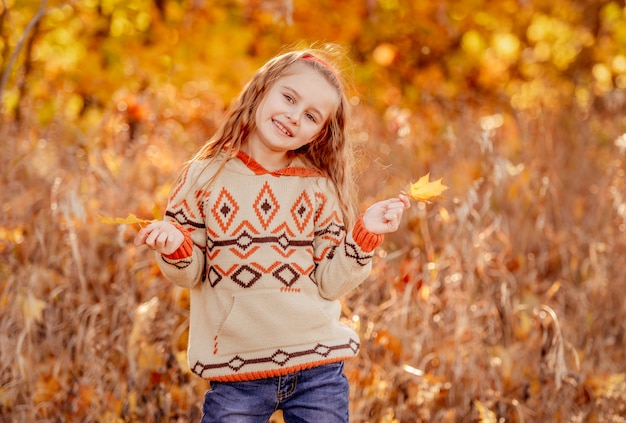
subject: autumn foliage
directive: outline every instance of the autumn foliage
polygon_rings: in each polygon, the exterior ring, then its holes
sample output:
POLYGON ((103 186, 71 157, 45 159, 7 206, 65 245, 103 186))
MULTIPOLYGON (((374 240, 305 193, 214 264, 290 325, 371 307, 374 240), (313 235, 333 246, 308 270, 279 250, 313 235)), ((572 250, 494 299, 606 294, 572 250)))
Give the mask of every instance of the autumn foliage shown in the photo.
POLYGON ((345 366, 351 385, 351 414, 353 422, 623 422, 626 411, 626 277, 626 9, 623 2, 547 0, 336 1, 250 1, 98 0, 60 1, 0 1, 0 422, 124 422, 199 421, 206 382, 190 374, 186 364, 189 293, 165 281, 150 251, 131 244, 139 224, 161 217, 171 184, 181 166, 212 133, 230 101, 260 64, 287 46, 332 41, 347 48, 346 73, 350 78, 351 136, 356 146, 361 206, 410 190, 426 174, 450 188, 412 204, 398 233, 387 237, 375 258, 372 277, 344 299, 343 320, 361 334, 362 352, 345 366))

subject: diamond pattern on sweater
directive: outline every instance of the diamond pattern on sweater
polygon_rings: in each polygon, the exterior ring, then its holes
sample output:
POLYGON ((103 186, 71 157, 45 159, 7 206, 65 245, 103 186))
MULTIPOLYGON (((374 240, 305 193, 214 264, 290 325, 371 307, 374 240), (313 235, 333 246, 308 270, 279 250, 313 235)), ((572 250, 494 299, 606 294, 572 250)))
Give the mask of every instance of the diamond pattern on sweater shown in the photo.
POLYGON ((313 214, 313 205, 307 193, 303 192, 298 198, 291 208, 290 210, 297 227, 301 233, 304 231, 311 219, 313 214))
POLYGON ((288 264, 284 264, 271 274, 282 283, 288 287, 291 287, 299 278, 299 274, 293 267, 288 264))
POLYGON ((184 200, 172 205, 168 211, 166 212, 166 216, 170 217, 176 221, 180 224, 184 226, 186 225, 191 226, 196 229, 204 229, 205 226, 203 222, 197 221, 200 220, 193 212, 186 200, 184 200))
POLYGON ((237 371, 243 367, 246 363, 246 361, 239 356, 238 355, 232 358, 228 363, 228 366, 232 369, 236 371, 237 371))
POLYGON ((254 243, 254 239, 250 233, 245 230, 236 238, 235 242, 236 244, 241 250, 245 251, 254 243))
POLYGON ((320 355, 324 357, 328 356, 332 350, 331 348, 325 345, 319 344, 317 344, 313 350, 315 353, 320 355))
POLYGON ((373 255, 372 253, 362 253, 356 244, 345 242, 345 254, 349 257, 356 261, 360 265, 365 265, 370 262, 373 255))
POLYGON ((191 263, 191 259, 185 259, 181 260, 179 259, 175 259, 171 260, 161 256, 161 259, 165 262, 174 266, 179 269, 184 269, 188 267, 191 263))
POLYGON ((282 368, 293 360, 308 356, 315 360, 315 357, 327 358, 333 353, 341 357, 340 351, 344 350, 348 350, 352 352, 351 356, 355 355, 361 346, 357 340, 350 338, 346 344, 333 345, 329 345, 318 343, 311 349, 289 352, 279 348, 269 355, 264 357, 249 358, 245 358, 238 354, 231 358, 226 362, 207 364, 197 361, 191 368, 192 372, 202 377, 207 377, 204 373, 213 370, 227 368, 237 373, 241 370, 250 366, 260 365, 264 363, 273 363, 282 368))
POLYGON ((289 354, 284 351, 280 349, 279 348, 271 357, 271 361, 283 367, 285 363, 291 358, 289 354))
POLYGON ((250 267, 251 266, 244 265, 239 268, 231 277, 233 281, 244 288, 249 288, 260 279, 263 275, 262 273, 250 267))
POLYGON ((211 193, 211 191, 199 190, 196 194, 196 196, 195 196, 198 208, 198 211, 203 221, 206 221, 206 214, 204 208, 204 199, 209 197, 211 193))
POLYGON ((355 340, 351 338, 348 345, 349 347, 353 352, 355 354, 359 351, 360 345, 360 343, 355 340))
POLYGON ((214 287, 223 279, 223 276, 212 266, 211 266, 208 271, 205 279, 208 280, 211 286, 214 287))
POLYGON ((287 250, 290 246, 290 239, 287 235, 287 234, 283 232, 276 240, 277 244, 284 250, 287 250))
POLYGON ((232 223, 239 210, 239 206, 230 193, 223 187, 218 197, 217 201, 211 210, 221 229, 226 232, 232 223))
POLYGON ((254 211, 258 218, 264 230, 266 230, 271 222, 278 212, 280 207, 276 198, 267 181, 266 181, 263 186, 253 205, 254 211))

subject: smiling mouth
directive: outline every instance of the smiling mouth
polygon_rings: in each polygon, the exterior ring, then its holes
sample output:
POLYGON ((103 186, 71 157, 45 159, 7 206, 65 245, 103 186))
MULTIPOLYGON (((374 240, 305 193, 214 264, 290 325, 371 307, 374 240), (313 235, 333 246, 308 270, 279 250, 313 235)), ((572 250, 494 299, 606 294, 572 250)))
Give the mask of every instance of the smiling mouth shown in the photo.
POLYGON ((293 136, 292 132, 281 123, 279 121, 272 119, 273 124, 278 128, 281 132, 290 137, 294 137, 293 136))

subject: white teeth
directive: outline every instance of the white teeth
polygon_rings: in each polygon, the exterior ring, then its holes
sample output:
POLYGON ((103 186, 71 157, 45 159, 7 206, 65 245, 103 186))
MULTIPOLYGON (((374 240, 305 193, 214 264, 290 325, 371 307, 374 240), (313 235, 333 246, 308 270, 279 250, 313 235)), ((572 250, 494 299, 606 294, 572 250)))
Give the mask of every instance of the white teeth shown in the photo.
POLYGON ((273 120, 274 123, 284 134, 288 136, 292 136, 291 132, 279 122, 275 120, 273 120))

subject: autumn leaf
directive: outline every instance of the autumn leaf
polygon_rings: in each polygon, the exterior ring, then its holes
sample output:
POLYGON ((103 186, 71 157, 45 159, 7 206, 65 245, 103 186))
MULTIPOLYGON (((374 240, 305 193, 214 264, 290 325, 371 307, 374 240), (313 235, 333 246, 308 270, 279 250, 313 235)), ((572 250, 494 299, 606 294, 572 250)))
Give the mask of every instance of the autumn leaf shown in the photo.
POLYGON ((107 224, 148 224, 154 221, 152 220, 138 218, 135 214, 129 213, 129 215, 125 218, 118 217, 112 218, 106 216, 100 215, 99 218, 100 222, 107 224))
POLYGON ((473 403, 479 415, 479 421, 482 423, 496 423, 497 419, 496 414, 485 405, 478 400, 474 400, 473 403))
POLYGON ((411 184, 410 187, 409 197, 418 201, 427 201, 435 199, 444 199, 440 195, 443 191, 447 190, 448 186, 441 184, 442 178, 435 181, 430 181, 429 179, 430 173, 423 176, 416 182, 411 184))
POLYGON ((31 292, 21 298, 21 306, 22 312, 24 319, 27 328, 30 328, 33 324, 37 322, 41 322, 43 318, 42 314, 47 305, 46 302, 35 297, 31 292))

